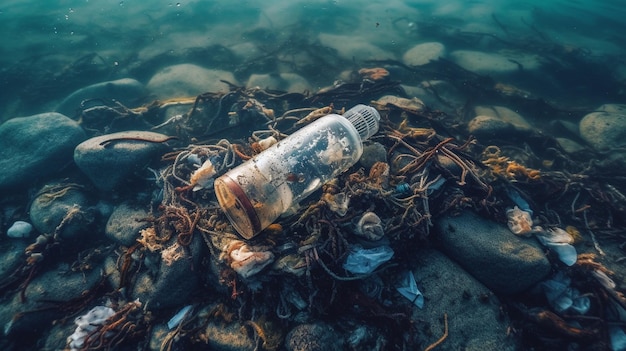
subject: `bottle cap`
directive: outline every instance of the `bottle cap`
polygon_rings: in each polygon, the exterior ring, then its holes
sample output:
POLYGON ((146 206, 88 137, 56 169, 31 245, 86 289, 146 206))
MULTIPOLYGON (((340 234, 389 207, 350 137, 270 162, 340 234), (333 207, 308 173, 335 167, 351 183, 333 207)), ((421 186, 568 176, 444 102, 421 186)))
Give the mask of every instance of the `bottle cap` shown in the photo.
POLYGON ((344 113, 343 116, 351 122, 357 130, 362 140, 366 140, 378 131, 380 116, 377 110, 372 107, 360 104, 353 107, 344 113))

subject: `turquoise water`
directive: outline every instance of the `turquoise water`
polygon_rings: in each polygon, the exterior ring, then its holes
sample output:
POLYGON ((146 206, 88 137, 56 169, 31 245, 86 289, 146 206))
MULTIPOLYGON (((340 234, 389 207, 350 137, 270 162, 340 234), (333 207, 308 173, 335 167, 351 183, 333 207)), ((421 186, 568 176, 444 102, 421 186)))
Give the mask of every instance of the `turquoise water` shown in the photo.
MULTIPOLYGON (((243 83, 254 73, 295 72, 307 79, 313 91, 331 84, 343 69, 367 66, 366 60, 402 59, 403 54, 416 44, 435 41, 445 45, 446 55, 458 50, 470 49, 483 51, 516 50, 516 54, 539 55, 543 66, 524 75, 496 78, 565 105, 581 103, 580 99, 589 104, 623 101, 624 93, 620 84, 626 77, 624 58, 625 9, 616 1, 541 1, 531 2, 503 1, 229 1, 177 1, 57 1, 51 2, 5 1, 0 8, 2 43, 0 50, 0 88, 3 92, 0 105, 3 120, 14 116, 48 111, 66 95, 83 86, 111 79, 131 77, 146 83, 154 72, 166 64, 188 62, 235 72, 238 82, 243 83), (563 50, 576 54, 576 62, 559 62, 563 50), (272 65, 258 59, 269 56, 280 58, 272 65)), ((393 77, 398 79, 410 81, 410 77, 393 77)))

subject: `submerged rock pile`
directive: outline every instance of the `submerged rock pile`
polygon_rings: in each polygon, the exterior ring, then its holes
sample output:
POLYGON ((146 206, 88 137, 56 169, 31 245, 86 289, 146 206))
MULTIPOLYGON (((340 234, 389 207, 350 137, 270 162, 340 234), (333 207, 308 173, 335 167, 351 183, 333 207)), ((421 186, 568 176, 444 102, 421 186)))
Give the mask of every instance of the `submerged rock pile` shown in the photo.
MULTIPOLYGON (((57 112, 13 119, 0 125, 0 188, 7 196, 2 200, 3 230, 16 221, 29 222, 34 229, 0 240, 0 309, 7 345, 57 349, 117 348, 136 344, 153 350, 207 347, 217 350, 433 349, 514 350, 527 341, 551 338, 558 345, 589 347, 607 342, 605 321, 619 322, 619 315, 605 315, 604 305, 618 310, 626 305, 610 278, 612 273, 588 251, 603 252, 593 232, 613 233, 600 223, 621 227, 626 201, 617 184, 602 177, 606 164, 579 165, 576 153, 568 153, 556 139, 542 135, 541 128, 507 107, 478 105, 466 122, 429 107, 424 101, 452 99, 463 92, 441 89, 447 82, 425 81, 417 91, 424 96, 409 96, 385 68, 368 68, 377 78, 353 72, 357 80, 324 89, 313 95, 269 92, 258 85, 310 87, 296 76, 254 76, 247 88, 237 86, 228 74, 179 65, 157 72, 147 87, 161 97, 179 98, 135 108, 118 102, 145 89, 140 83, 126 79, 89 86, 65 98, 57 112), (212 180, 258 154, 293 131, 328 113, 336 113, 362 102, 372 104, 382 115, 380 131, 366 143, 360 162, 325 185, 251 240, 241 239, 217 203, 212 180), (557 278, 573 287, 568 298, 577 301, 579 295, 594 295, 582 320, 563 312, 572 305, 553 310, 542 290, 557 278), (199 84, 189 74, 231 81, 193 99, 179 96, 199 93, 199 84), (117 100, 116 104, 81 104, 95 92, 117 100), (576 258, 561 256, 563 244, 585 253, 576 258), (95 323, 83 325, 100 310, 95 323), (556 228, 560 236, 546 240, 556 228)), ((602 150, 619 146, 619 132, 606 125, 621 121, 621 106, 606 106, 580 120, 581 135, 561 135, 602 150)), ((428 55, 406 52, 406 65, 424 65, 444 54, 443 48, 430 42, 428 55)), ((452 57, 463 62, 476 53, 454 51, 452 57)), ((564 289, 550 295, 550 302, 561 298, 564 289)), ((621 328, 612 328, 610 334, 619 339, 621 328)), ((306 175, 292 175, 293 182, 306 175)))

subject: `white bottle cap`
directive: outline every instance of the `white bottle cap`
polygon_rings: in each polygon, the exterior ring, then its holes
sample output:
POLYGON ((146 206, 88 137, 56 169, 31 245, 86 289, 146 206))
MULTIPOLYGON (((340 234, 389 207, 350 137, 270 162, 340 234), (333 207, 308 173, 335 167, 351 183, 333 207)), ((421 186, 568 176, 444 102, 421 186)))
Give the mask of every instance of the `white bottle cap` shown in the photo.
POLYGON ((353 107, 344 113, 343 116, 351 122, 357 130, 362 140, 366 140, 378 131, 380 116, 377 110, 372 107, 360 104, 353 107))

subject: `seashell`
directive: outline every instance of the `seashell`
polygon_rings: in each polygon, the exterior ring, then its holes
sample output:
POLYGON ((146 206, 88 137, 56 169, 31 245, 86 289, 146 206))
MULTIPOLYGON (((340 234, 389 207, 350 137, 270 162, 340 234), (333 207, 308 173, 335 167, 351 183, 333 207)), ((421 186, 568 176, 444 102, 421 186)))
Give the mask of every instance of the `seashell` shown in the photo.
POLYGON ((259 272, 274 260, 274 256, 272 252, 266 251, 254 251, 246 244, 242 241, 234 240, 226 248, 226 252, 228 252, 227 260, 230 261, 230 267, 238 273, 242 278, 248 278, 259 272))
POLYGON ((350 198, 345 193, 342 192, 329 196, 332 199, 327 200, 327 204, 330 210, 336 213, 340 216, 345 216, 347 212, 350 198))
POLYGON ((366 239, 373 241, 377 241, 381 239, 384 235, 384 230, 382 226, 382 222, 378 216, 373 212, 366 212, 359 220, 356 226, 355 231, 356 234, 366 239))
POLYGON ((517 235, 530 236, 532 233, 532 226, 533 222, 530 213, 519 209, 516 205, 514 208, 506 211, 508 219, 507 225, 512 232, 517 235))

